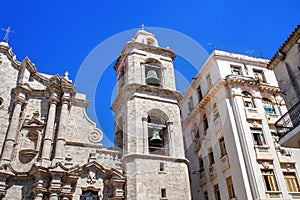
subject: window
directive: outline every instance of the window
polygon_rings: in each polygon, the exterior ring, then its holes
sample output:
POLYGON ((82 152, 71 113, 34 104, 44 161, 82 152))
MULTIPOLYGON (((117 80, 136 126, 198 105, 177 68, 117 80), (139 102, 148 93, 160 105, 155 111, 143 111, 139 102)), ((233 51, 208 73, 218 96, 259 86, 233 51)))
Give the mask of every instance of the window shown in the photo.
POLYGON ((266 190, 267 191, 278 191, 278 188, 275 176, 273 170, 262 170, 262 175, 264 183, 266 190))
POLYGON ((200 102, 203 98, 200 84, 197 89, 198 97, 198 101, 200 102))
POLYGON ((204 200, 209 200, 208 193, 207 191, 204 191, 204 200))
POLYGON ((192 95, 189 99, 188 104, 189 112, 190 114, 193 110, 194 106, 193 102, 193 98, 192 95))
POLYGON ((220 193, 218 185, 214 185, 214 189, 215 199, 217 200, 221 200, 220 193))
POLYGON ((254 77, 257 81, 262 82, 266 82, 265 79, 264 74, 262 70, 254 69, 253 68, 254 77))
POLYGON ((214 120, 214 121, 219 117, 219 113, 217 105, 217 103, 214 103, 213 106, 214 120))
POLYGON ((164 172, 165 170, 165 166, 163 162, 161 162, 160 165, 160 172, 164 172))
POLYGON ((161 198, 166 198, 167 196, 166 192, 166 188, 161 188, 161 198))
POLYGON ((276 114, 272 101, 267 98, 262 98, 262 102, 265 112, 265 113, 270 114, 276 114))
POLYGON ((206 77, 206 80, 208 88, 210 88, 212 85, 211 77, 209 73, 206 77))
POLYGON ((198 124, 194 124, 194 126, 193 130, 194 136, 193 134, 194 138, 199 138, 200 136, 199 129, 197 125, 198 124))
POLYGON ((242 75, 241 67, 239 66, 231 65, 231 69, 232 75, 242 75))
POLYGON ((234 188, 232 180, 232 177, 227 177, 229 178, 226 178, 227 187, 228 191, 228 194, 230 199, 235 198, 234 188))
POLYGON ((214 158, 213 151, 211 147, 208 154, 208 156, 210 165, 214 164, 215 163, 214 158))
POLYGON ((300 191, 299 189, 299 185, 295 172, 284 172, 283 175, 284 173, 284 178, 289 192, 298 192, 300 191))
POLYGON ((203 173, 205 169, 204 168, 204 163, 202 157, 200 157, 199 160, 199 170, 200 174, 202 171, 203 173))
POLYGON ((250 128, 253 138, 253 140, 255 145, 260 145, 260 146, 265 144, 265 141, 262 130, 261 128, 250 128))
POLYGON ((219 141, 220 149, 221 153, 221 157, 225 157, 223 156, 227 155, 225 144, 224 137, 222 137, 219 141))
MULTIPOLYGON (((209 128, 208 121, 205 113, 203 116, 203 126, 205 132, 208 128, 209 128)), ((205 134, 206 134, 207 133, 205 133, 205 134)))
POLYGON ((87 191, 83 191, 82 195, 80 196, 80 200, 99 200, 99 197, 96 191, 88 190, 87 191))
POLYGON ((160 86, 161 84, 161 68, 159 66, 146 64, 145 67, 145 76, 146 84, 149 85, 156 86, 160 86))
POLYGON ((244 104, 245 107, 254 108, 253 98, 251 94, 249 92, 245 91, 242 92, 242 93, 244 104))

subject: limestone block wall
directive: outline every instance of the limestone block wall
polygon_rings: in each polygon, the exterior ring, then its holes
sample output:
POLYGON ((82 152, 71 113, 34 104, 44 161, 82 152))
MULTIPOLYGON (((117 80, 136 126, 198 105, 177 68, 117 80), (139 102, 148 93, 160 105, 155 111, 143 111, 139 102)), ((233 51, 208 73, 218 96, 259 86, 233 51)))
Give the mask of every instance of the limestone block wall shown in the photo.
POLYGON ((163 158, 140 157, 140 158, 132 156, 134 157, 126 158, 128 159, 125 166, 128 175, 127 178, 127 199, 138 200, 148 199, 151 200, 157 199, 161 199, 161 189, 166 189, 166 199, 179 200, 186 200, 190 199, 189 184, 188 172, 186 164, 167 160, 163 158), (160 171, 160 163, 164 163, 164 171, 160 171))
POLYGON ((6 132, 8 128, 9 124, 9 120, 11 116, 9 113, 13 110, 12 95, 11 90, 15 87, 17 83, 18 71, 16 67, 9 61, 10 55, 5 52, 0 51, 0 80, 1 84, 0 91, 0 149, 2 149, 6 132))

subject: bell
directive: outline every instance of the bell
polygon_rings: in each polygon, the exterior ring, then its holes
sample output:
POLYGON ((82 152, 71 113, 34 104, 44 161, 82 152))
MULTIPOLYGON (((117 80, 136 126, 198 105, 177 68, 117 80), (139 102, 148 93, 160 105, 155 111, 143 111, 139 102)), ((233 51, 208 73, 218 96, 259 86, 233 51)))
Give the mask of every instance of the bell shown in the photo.
POLYGON ((161 145, 163 141, 160 137, 159 132, 158 130, 153 130, 153 134, 151 140, 150 138, 150 143, 154 145, 161 145))
POLYGON ((157 75, 156 71, 154 70, 149 70, 147 74, 146 80, 146 84, 151 85, 159 86, 161 81, 160 80, 157 75))

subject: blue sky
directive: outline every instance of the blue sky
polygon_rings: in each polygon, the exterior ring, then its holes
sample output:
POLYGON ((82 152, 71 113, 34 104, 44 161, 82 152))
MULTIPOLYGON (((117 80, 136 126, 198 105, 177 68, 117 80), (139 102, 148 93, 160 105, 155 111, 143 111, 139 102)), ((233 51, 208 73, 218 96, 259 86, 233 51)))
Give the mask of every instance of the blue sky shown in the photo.
MULTIPOLYGON (((256 0, 248 1, 241 1, 235 0, 221 1, 197 0, 193 1, 165 0, 139 1, 135 0, 121 1, 101 1, 97 0, 85 1, 26 1, 11 0, 1 3, 0 28, 6 28, 10 26, 15 33, 10 35, 9 42, 19 61, 28 56, 40 72, 51 74, 58 74, 63 75, 65 71, 69 71, 70 79, 74 80, 79 69, 83 62, 93 49, 102 42, 115 35, 124 31, 139 28, 142 23, 147 27, 156 27, 172 29, 193 38, 209 53, 214 49, 209 43, 214 43, 217 49, 238 53, 247 54, 251 51, 253 56, 262 57, 270 59, 299 22, 300 16, 300 1, 291 0, 281 1, 260 1, 256 0)), ((107 67, 97 85, 95 104, 97 113, 89 113, 92 118, 96 116, 98 121, 98 125, 108 138, 104 140, 105 146, 110 146, 113 139, 113 116, 110 110, 112 91, 115 84, 115 74, 111 64, 107 67)), ((184 58, 178 57, 175 63, 177 69, 183 73, 187 80, 191 80, 196 72, 193 68, 188 68, 189 64, 184 58)), ((0 32, 0 38, 4 38, 4 32, 0 32)), ((98 70, 95 66, 93 70, 98 70)))

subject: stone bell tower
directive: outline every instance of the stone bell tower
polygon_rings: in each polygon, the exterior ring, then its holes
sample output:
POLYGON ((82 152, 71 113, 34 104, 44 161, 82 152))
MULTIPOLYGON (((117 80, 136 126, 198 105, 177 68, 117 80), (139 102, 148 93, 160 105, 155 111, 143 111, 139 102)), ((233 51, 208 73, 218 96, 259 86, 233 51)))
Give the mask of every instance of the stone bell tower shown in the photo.
POLYGON ((153 34, 140 29, 131 41, 126 44, 114 67, 117 73, 117 97, 112 106, 115 116, 115 148, 122 151, 122 159, 124 170, 127 176, 126 191, 126 198, 131 200, 158 199, 187 200, 191 199, 190 194, 188 171, 188 162, 184 157, 184 149, 178 101, 180 95, 176 90, 175 86, 173 61, 176 56, 173 51, 167 48, 161 48, 153 34))

